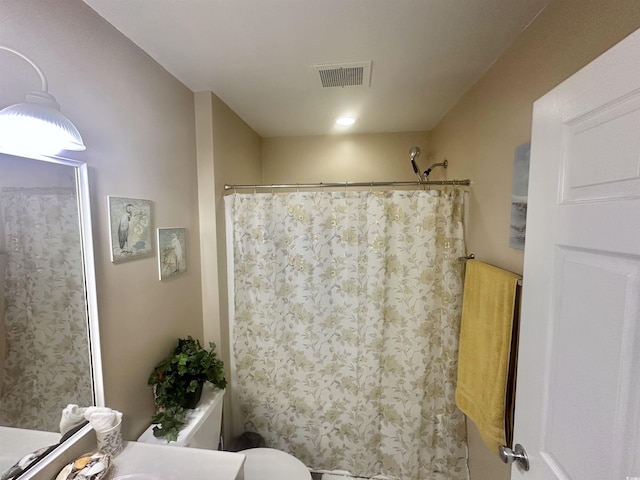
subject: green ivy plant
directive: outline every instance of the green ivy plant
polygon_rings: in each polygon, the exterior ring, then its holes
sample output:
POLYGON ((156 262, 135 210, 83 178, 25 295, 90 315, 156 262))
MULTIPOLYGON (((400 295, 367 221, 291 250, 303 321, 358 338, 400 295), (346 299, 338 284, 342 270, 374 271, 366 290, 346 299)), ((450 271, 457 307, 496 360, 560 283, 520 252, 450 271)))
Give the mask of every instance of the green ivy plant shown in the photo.
POLYGON ((206 380, 221 389, 226 387, 226 381, 223 370, 224 364, 217 356, 214 342, 209 342, 209 350, 204 349, 198 341, 190 336, 185 339, 179 339, 178 344, 169 356, 162 360, 154 369, 148 380, 148 384, 154 386, 155 400, 157 412, 152 419, 152 423, 157 424, 153 429, 153 436, 171 441, 177 440, 179 432, 186 422, 186 408, 206 380))

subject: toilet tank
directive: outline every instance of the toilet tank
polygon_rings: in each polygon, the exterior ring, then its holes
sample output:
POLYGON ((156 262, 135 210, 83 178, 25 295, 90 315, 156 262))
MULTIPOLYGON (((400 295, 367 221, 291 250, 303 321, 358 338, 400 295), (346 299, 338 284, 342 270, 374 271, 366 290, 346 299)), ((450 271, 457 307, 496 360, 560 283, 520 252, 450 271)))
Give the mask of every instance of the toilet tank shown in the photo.
POLYGON ((221 426, 223 399, 225 391, 217 388, 209 382, 205 382, 200 402, 195 409, 187 410, 187 422, 180 432, 177 440, 168 442, 164 439, 153 436, 153 429, 155 425, 151 425, 137 440, 139 442, 156 444, 217 450, 219 445, 221 426))

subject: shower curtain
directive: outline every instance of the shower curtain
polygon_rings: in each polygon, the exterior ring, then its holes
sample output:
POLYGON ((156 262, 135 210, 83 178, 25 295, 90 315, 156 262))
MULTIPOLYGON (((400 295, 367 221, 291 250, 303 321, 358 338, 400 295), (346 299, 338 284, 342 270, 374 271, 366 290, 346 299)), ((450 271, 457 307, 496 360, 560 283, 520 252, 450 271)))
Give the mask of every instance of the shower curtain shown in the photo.
POLYGON ((3 289, 0 293, 4 298, 4 315, 0 315, 6 336, 1 339, 5 344, 4 373, 0 378, 3 384, 0 389, 0 425, 51 431, 58 431, 62 410, 69 402, 87 406, 93 403, 89 349, 87 336, 85 292, 80 241, 77 199, 73 189, 61 188, 4 188, 0 195, 0 219, 3 223, 4 265, 3 289))
POLYGON ((235 434, 248 430, 264 435, 267 445, 287 451, 314 469, 346 470, 355 475, 370 476, 381 474, 400 479, 457 480, 467 479, 465 426, 463 416, 454 405, 454 397, 462 287, 459 257, 465 255, 462 224, 464 191, 457 188, 444 191, 316 192, 273 194, 234 194, 226 198, 231 326, 233 417, 235 434))

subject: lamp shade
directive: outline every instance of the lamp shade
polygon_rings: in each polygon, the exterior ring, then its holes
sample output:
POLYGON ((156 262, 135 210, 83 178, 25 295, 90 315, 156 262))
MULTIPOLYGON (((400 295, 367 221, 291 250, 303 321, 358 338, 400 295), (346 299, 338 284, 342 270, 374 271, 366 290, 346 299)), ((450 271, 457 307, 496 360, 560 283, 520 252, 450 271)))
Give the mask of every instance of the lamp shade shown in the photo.
POLYGON ((0 111, 0 148, 12 150, 30 151, 47 154, 54 154, 64 150, 82 151, 86 149, 80 134, 76 128, 60 111, 59 106, 52 95, 46 92, 34 92, 26 96, 25 102, 12 105, 0 111))
POLYGON ((52 95, 48 94, 48 85, 45 75, 37 64, 27 56, 16 50, 0 44, 0 49, 16 55, 28 62, 36 71, 41 81, 41 91, 37 91, 27 95, 25 102, 9 106, 0 111, 0 150, 51 155, 64 150, 84 151, 86 148, 78 131, 71 121, 60 112, 60 106, 52 95))

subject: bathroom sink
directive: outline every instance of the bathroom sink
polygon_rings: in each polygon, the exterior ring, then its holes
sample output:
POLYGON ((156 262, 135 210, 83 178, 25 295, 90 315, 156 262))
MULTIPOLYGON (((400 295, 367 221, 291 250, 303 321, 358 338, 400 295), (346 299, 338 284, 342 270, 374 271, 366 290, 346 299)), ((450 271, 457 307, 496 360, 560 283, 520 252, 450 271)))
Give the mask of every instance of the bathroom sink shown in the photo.
POLYGON ((136 442, 124 442, 125 446, 122 452, 114 458, 113 467, 114 471, 109 474, 113 480, 210 480, 214 478, 218 480, 241 480, 243 476, 244 455, 229 452, 192 448, 158 445, 136 442))

